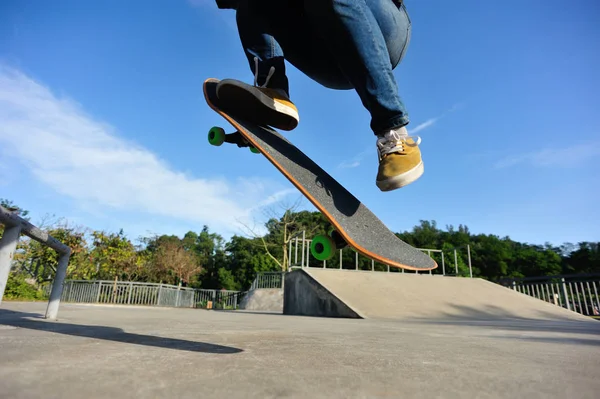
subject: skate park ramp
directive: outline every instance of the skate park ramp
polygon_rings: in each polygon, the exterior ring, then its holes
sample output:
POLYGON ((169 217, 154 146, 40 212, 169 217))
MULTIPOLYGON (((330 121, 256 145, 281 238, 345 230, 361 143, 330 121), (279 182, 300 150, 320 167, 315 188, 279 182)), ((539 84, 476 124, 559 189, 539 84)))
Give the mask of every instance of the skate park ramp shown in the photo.
POLYGON ((312 269, 304 268, 288 273, 285 278, 284 289, 284 314, 293 315, 375 319, 428 320, 483 320, 516 319, 564 321, 573 320, 596 322, 585 316, 482 279, 411 273, 396 273, 327 269, 312 269))
POLYGON ((279 288, 275 289, 260 289, 250 290, 241 302, 240 307, 242 310, 276 312, 281 313, 283 305, 283 290, 279 288))

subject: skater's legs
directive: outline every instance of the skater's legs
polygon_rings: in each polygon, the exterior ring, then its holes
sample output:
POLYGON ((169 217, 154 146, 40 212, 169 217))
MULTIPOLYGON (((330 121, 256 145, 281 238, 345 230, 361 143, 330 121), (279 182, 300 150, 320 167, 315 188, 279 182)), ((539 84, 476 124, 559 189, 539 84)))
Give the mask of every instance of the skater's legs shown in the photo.
POLYGON ((390 0, 241 0, 237 13, 238 28, 243 47, 252 71, 255 72, 255 61, 259 59, 257 85, 265 87, 255 87, 233 80, 221 82, 219 93, 232 104, 240 104, 237 112, 256 121, 289 130, 295 128, 299 119, 294 105, 290 101, 284 61, 286 59, 309 77, 327 87, 337 89, 355 89, 371 117, 371 128, 377 136, 377 149, 380 161, 377 177, 377 187, 385 191, 405 186, 419 178, 423 172, 423 164, 418 146, 420 139, 409 138, 405 126, 409 120, 392 71, 402 59, 410 40, 411 24, 405 8, 390 0))
POLYGON ((305 0, 305 9, 311 24, 319 33, 331 54, 335 57, 343 74, 356 90, 364 106, 371 114, 371 128, 377 135, 409 123, 408 115, 398 92, 397 84, 392 71, 403 57, 410 39, 411 23, 404 5, 399 7, 391 0, 305 0))
POLYGON ((255 74, 255 56, 259 61, 258 85, 262 85, 266 80, 271 66, 275 67, 274 75, 269 79, 268 87, 283 89, 289 94, 288 81, 285 75, 285 59, 309 77, 326 87, 337 89, 351 89, 352 87, 340 69, 336 60, 320 35, 311 25, 304 11, 304 0, 241 0, 237 10, 236 17, 240 39, 251 70, 255 74))

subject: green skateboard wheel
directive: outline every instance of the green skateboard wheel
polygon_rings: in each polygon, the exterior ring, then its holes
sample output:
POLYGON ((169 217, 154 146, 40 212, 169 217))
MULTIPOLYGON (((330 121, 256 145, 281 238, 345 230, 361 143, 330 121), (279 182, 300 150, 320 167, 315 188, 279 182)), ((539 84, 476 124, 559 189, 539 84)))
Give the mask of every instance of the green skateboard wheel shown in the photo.
POLYGON ((312 254, 316 259, 321 261, 325 260, 329 260, 333 256, 336 249, 335 243, 332 238, 326 235, 318 235, 312 239, 310 250, 312 254))
POLYGON ((211 145, 218 146, 222 145, 225 140, 225 136, 226 136, 225 132, 222 128, 215 126, 209 130, 208 136, 208 140, 211 145))

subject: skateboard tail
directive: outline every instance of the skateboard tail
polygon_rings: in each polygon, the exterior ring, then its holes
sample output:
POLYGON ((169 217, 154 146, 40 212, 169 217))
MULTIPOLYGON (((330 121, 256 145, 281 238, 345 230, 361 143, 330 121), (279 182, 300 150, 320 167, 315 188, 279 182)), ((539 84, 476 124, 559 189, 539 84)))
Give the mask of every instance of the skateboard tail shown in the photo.
MULTIPOLYGON (((363 255, 385 265, 392 267, 418 271, 424 271, 436 269, 438 266, 435 260, 431 259, 432 263, 432 267, 418 267, 397 262, 391 259, 385 258, 365 249, 357 243, 346 233, 344 229, 328 211, 325 207, 324 207, 300 184, 296 180, 292 175, 275 160, 273 156, 266 151, 260 151, 264 156, 321 212, 322 212, 349 245, 363 255)), ((211 78, 204 81, 203 90, 206 101, 211 108, 225 119, 240 132, 244 132, 245 128, 234 119, 216 106, 210 99, 207 89, 207 83, 219 83, 218 79, 211 78)), ((246 140, 252 144, 256 148, 260 150, 262 146, 250 135, 245 135, 246 140)))

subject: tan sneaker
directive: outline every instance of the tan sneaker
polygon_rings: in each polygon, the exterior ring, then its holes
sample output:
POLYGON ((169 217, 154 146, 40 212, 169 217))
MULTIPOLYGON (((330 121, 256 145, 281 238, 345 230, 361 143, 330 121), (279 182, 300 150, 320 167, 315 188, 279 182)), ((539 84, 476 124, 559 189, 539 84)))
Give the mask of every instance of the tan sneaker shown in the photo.
POLYGON ((382 136, 378 136, 377 143, 377 147, 379 159, 379 167, 376 182, 381 191, 388 191, 403 187, 417 180, 424 173, 424 168, 420 151, 418 146, 422 140, 418 136, 416 142, 413 137, 409 136, 405 127, 390 131, 382 136))
MULTIPOLYGON (((266 87, 271 77, 275 71, 275 67, 271 67, 265 82, 261 87, 257 85, 257 72, 256 73, 253 86, 234 79, 225 79, 219 82, 216 89, 218 98, 226 104, 227 110, 238 116, 258 124, 270 126, 283 130, 289 131, 295 129, 299 122, 299 115, 297 109, 284 90, 266 87)), ((255 56, 256 72, 258 69, 258 60, 255 56)))

